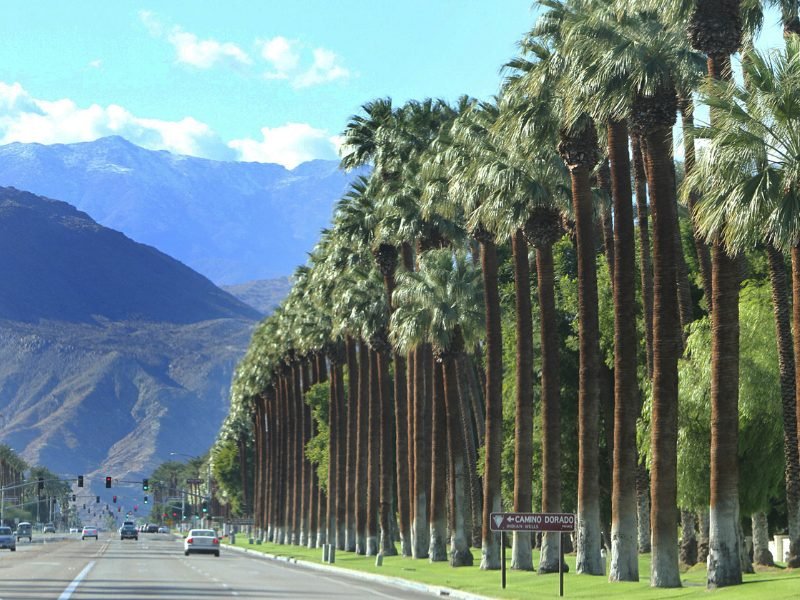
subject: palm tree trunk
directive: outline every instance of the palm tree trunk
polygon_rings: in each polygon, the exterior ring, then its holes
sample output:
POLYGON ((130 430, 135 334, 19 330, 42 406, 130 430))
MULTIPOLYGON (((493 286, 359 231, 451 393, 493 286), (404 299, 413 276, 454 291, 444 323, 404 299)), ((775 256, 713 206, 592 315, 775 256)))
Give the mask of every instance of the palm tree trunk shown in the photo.
POLYGON ((367 551, 366 538, 367 506, 367 498, 366 489, 368 478, 368 433, 369 429, 368 420, 369 389, 370 385, 369 380, 369 351, 366 343, 362 340, 359 345, 359 387, 358 396, 356 458, 356 481, 355 485, 360 487, 356 497, 355 527, 356 531, 356 553, 364 555, 367 551))
POLYGON ((429 524, 430 538, 428 554, 431 562, 447 561, 446 541, 447 537, 447 516, 446 512, 447 494, 447 420, 442 365, 434 360, 432 364, 433 380, 433 392, 432 403, 433 413, 430 456, 431 474, 429 524))
POLYGON ((635 284, 635 248, 627 123, 611 121, 608 128, 608 145, 611 164, 612 192, 614 211, 615 266, 614 271, 614 402, 614 442, 612 494, 611 563, 609 577, 610 581, 639 581, 638 560, 636 497, 636 422, 639 411, 639 395, 637 375, 637 348, 638 344, 635 319, 631 317, 636 313, 635 284))
POLYGON ((576 569, 578 573, 602 575, 604 570, 600 554, 601 544, 599 486, 599 451, 599 336, 597 284, 591 199, 588 166, 580 165, 570 169, 576 227, 578 272, 579 318, 579 407, 578 411, 579 429, 579 464, 576 569))
POLYGON ((673 184, 671 166, 672 142, 671 129, 659 127, 646 134, 646 168, 653 225, 653 271, 654 275, 653 306, 653 391, 651 425, 651 511, 652 543, 651 585, 655 587, 681 587, 678 558, 677 521, 677 410, 678 388, 677 364, 680 344, 675 265, 675 229, 678 220, 674 212, 673 184))
POLYGON ((404 355, 394 352, 394 385, 395 419, 396 432, 395 437, 396 478, 398 526, 400 539, 401 556, 411 556, 410 509, 409 458, 409 444, 407 426, 409 415, 407 389, 407 363, 404 355))
MULTIPOLYGON (((450 563, 452 567, 473 566, 473 557, 470 551, 465 523, 467 500, 466 488, 468 479, 465 468, 465 447, 463 433, 462 400, 459 396, 458 360, 454 354, 448 353, 444 358, 443 368, 444 382, 444 399, 446 407, 449 454, 452 460, 452 483, 450 497, 450 518, 451 524, 450 563)), ((456 340, 455 347, 460 350, 463 345, 463 340, 456 340)), ((460 337, 460 333, 455 334, 460 337)))
POLYGON ((739 497, 738 486, 738 381, 739 339, 738 310, 739 272, 735 259, 728 256, 720 241, 712 245, 713 302, 712 323, 711 449, 710 541, 708 564, 708 586, 713 587, 741 584, 742 573, 738 550, 739 497))
POLYGON ((344 479, 346 488, 344 530, 344 550, 350 552, 356 552, 356 526, 355 522, 356 502, 356 494, 361 481, 357 478, 356 447, 358 432, 358 403, 360 383, 360 375, 356 341, 350 336, 346 336, 345 343, 349 379, 348 388, 348 398, 345 418, 346 422, 346 452, 345 475, 344 479))
MULTIPOLYGON (((542 512, 561 512, 561 408, 559 368, 559 340, 555 302, 554 271, 552 245, 548 243, 536 247, 536 259, 538 294, 540 311, 542 436, 542 512)), ((538 570, 540 574, 557 572, 559 568, 559 533, 545 533, 542 538, 542 545, 538 570)))
POLYGON ((482 488, 479 474, 477 470, 477 448, 479 444, 478 429, 475 425, 476 417, 472 412, 475 406, 470 396, 476 393, 476 388, 470 384, 470 373, 473 373, 475 368, 470 357, 463 353, 457 357, 458 365, 460 398, 462 403, 462 425, 464 430, 466 467, 468 476, 470 499, 469 506, 470 510, 471 538, 473 547, 479 547, 481 542, 482 502, 482 488))
POLYGON ((502 511, 501 492, 501 482, 502 420, 502 382, 503 376, 502 353, 502 337, 500 315, 500 303, 498 285, 498 263, 495 242, 485 234, 481 240, 481 261, 484 284, 486 321, 486 403, 485 454, 481 570, 492 570, 500 568, 500 556, 499 535, 490 529, 490 513, 502 511))
POLYGON ((337 517, 338 513, 337 501, 339 496, 338 487, 340 479, 338 469, 339 463, 337 459, 339 450, 338 446, 339 438, 338 430, 340 405, 339 392, 341 373, 341 365, 336 364, 336 359, 332 356, 332 366, 329 390, 329 443, 328 447, 329 461, 327 489, 327 508, 326 535, 327 543, 337 544, 339 526, 337 517))
POLYGON ((425 464, 429 462, 430 445, 426 430, 425 416, 428 411, 428 398, 426 394, 425 378, 427 369, 425 368, 426 344, 416 348, 414 360, 414 504, 414 511, 412 525, 412 557, 417 558, 426 558, 428 554, 428 543, 429 539, 428 524, 428 507, 427 503, 429 495, 428 480, 426 473, 425 464))
POLYGON ((697 563, 697 539, 695 531, 696 520, 694 512, 689 510, 681 510, 681 529, 682 535, 680 549, 680 562, 685 565, 692 566, 697 563))
POLYGON ((707 509, 698 512, 698 563, 707 563, 709 547, 709 531, 710 527, 709 516, 709 512, 707 509))
POLYGON ((767 250, 778 349, 783 425, 783 439, 786 499, 790 548, 789 566, 793 568, 800 566, 800 455, 798 451, 797 405, 795 375, 795 362, 786 276, 786 269, 783 254, 772 245, 768 243, 767 250))
POLYGON ((368 351, 369 367, 369 393, 367 422, 369 430, 368 437, 368 469, 366 482, 367 494, 366 519, 366 556, 376 556, 379 551, 378 522, 378 511, 380 498, 379 491, 380 461, 380 445, 381 409, 379 371, 378 365, 377 352, 370 347, 368 351))
POLYGON ((768 523, 767 514, 763 512, 757 512, 751 515, 753 546, 753 560, 756 565, 775 567, 773 556, 769 550, 769 545, 768 523))
POLYGON ((292 396, 292 400, 294 407, 294 442, 295 446, 294 455, 294 468, 292 498, 292 536, 291 543, 297 546, 300 542, 300 524, 302 504, 302 479, 304 467, 304 447, 303 440, 304 426, 303 422, 304 410, 300 379, 300 360, 294 356, 290 369, 292 396))
POLYGON ((380 389, 380 434, 381 438, 380 449, 380 508, 379 512, 380 530, 380 553, 387 557, 397 555, 397 551, 394 545, 391 524, 393 497, 392 481, 395 474, 393 467, 395 463, 395 457, 392 451, 392 382, 389 372, 388 361, 390 350, 388 344, 386 348, 377 354, 380 389))
MULTIPOLYGON (((533 425, 533 335, 528 248, 523 232, 520 228, 514 234, 512 241, 515 283, 516 331, 516 398, 514 447, 515 451, 514 474, 514 511, 519 512, 530 512, 532 508, 532 475, 533 449, 532 445, 533 425)), ((531 537, 530 532, 514 532, 513 537, 511 569, 533 571, 531 537)))
POLYGON ((635 193, 636 197, 640 255, 640 269, 644 323, 648 376, 652 379, 653 367, 653 278, 650 246, 649 223, 646 180, 643 155, 639 135, 631 135, 631 143, 633 162, 635 193))

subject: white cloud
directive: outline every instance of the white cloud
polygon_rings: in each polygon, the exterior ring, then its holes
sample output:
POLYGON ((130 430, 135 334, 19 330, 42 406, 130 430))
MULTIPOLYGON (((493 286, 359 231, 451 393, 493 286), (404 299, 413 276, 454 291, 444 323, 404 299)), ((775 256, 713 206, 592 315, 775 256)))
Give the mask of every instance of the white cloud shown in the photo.
POLYGON ((350 72, 340 64, 340 58, 333 52, 323 48, 318 48, 313 51, 314 60, 312 65, 308 70, 296 77, 293 81, 294 87, 301 88, 348 78, 350 76, 350 72))
POLYGON ((201 40, 194 34, 184 31, 178 27, 174 27, 168 36, 168 40, 176 49, 178 62, 191 65, 200 68, 209 68, 219 63, 241 64, 246 65, 252 62, 249 56, 237 45, 229 42, 221 43, 213 39, 201 40))
POLYGON ((297 51, 298 42, 289 40, 281 36, 265 41, 261 47, 261 56, 272 65, 274 71, 266 73, 266 77, 274 79, 287 79, 289 73, 297 68, 300 60, 298 49, 297 51))
POLYGON ((261 129, 263 139, 259 141, 251 139, 242 139, 230 141, 228 145, 238 153, 239 160, 251 162, 263 162, 280 164, 290 169, 303 162, 318 158, 329 159, 336 159, 338 147, 340 141, 338 137, 329 135, 326 131, 314 128, 308 124, 296 123, 289 123, 283 126, 272 128, 265 127, 261 129))
POLYGON ((315 48, 303 62, 303 44, 296 40, 289 40, 283 36, 279 36, 260 43, 261 51, 261 56, 272 68, 263 75, 267 79, 289 80, 293 88, 304 88, 350 77, 350 72, 341 65, 341 59, 332 51, 322 48, 315 48))
POLYGON ((209 126, 191 117, 173 121, 138 117, 123 107, 113 104, 104 107, 96 104, 86 107, 78 107, 70 98, 51 101, 33 98, 17 83, 10 85, 0 82, 0 145, 15 142, 51 144, 91 141, 104 136, 119 135, 138 145, 151 149, 163 149, 174 153, 220 159, 232 159, 235 155, 212 130, 209 126))
POLYGON ((103 63, 101 59, 96 59, 91 61, 90 60, 89 67, 96 69, 100 69, 101 68, 103 63))
POLYGON ((151 11, 141 11, 138 16, 153 37, 166 37, 176 50, 178 62, 204 69, 210 68, 218 64, 241 65, 250 65, 252 61, 248 54, 236 44, 231 42, 222 42, 212 39, 199 39, 197 35, 183 30, 180 26, 173 26, 167 32, 165 27, 151 11))

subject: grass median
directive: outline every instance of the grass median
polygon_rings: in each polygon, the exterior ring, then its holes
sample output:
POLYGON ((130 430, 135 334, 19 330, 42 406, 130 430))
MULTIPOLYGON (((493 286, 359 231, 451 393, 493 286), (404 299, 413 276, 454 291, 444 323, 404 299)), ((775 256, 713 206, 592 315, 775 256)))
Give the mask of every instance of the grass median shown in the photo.
MULTIPOLYGON (((564 598, 617 599, 624 595, 625 600, 636 600, 674 598, 712 598, 749 600, 763 598, 767 600, 800 599, 800 569, 772 568, 758 568, 756 574, 744 574, 744 584, 712 591, 706 590, 706 570, 704 565, 696 565, 684 571, 681 578, 684 587, 675 589, 658 589, 649 587, 650 554, 640 555, 639 565, 641 581, 637 583, 608 583, 607 578, 574 574, 575 555, 567 555, 565 559, 571 571, 564 575, 564 598)), ((559 598, 559 574, 539 575, 535 573, 506 569, 506 589, 501 589, 501 571, 483 571, 479 568, 480 550, 472 549, 476 566, 454 568, 445 562, 432 563, 427 560, 396 556, 384 556, 382 566, 376 566, 376 557, 367 557, 338 550, 335 555, 335 566, 342 568, 409 580, 435 586, 455 589, 483 596, 508 599, 559 598)), ((310 549, 298 546, 267 543, 250 544, 247 537, 237 536, 235 546, 258 552, 322 565, 322 549, 310 549)), ((534 550, 534 564, 538 564, 538 553, 534 550)), ((507 550, 507 566, 512 561, 507 550)))

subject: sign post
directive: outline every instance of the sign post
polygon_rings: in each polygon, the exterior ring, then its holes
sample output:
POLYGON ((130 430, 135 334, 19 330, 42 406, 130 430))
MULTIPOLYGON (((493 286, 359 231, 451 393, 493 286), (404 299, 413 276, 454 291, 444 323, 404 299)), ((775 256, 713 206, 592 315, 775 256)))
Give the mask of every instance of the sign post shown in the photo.
POLYGON ((563 551, 561 533, 574 531, 576 518, 573 513, 491 513, 490 520, 490 530, 501 532, 501 583, 503 590, 506 586, 506 564, 504 532, 509 531, 540 532, 559 532, 559 595, 563 597, 563 551))

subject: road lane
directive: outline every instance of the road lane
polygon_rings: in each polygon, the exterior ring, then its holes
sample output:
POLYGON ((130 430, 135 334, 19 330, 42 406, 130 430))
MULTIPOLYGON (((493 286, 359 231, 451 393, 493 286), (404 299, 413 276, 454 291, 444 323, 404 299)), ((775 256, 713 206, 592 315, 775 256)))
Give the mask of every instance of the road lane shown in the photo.
MULTIPOLYGON (((53 547, 49 552, 30 556, 31 562, 19 561, 20 576, 10 580, 0 573, 0 600, 23 599, 58 600, 82 570, 93 560, 93 566, 68 596, 69 600, 148 600, 285 599, 312 600, 316 598, 358 600, 362 599, 419 600, 432 598, 431 594, 351 578, 332 572, 322 572, 299 565, 259 558, 222 547, 221 556, 205 555, 184 556, 182 542, 176 536, 159 534, 140 534, 139 540, 121 540, 109 534, 101 534, 100 542, 67 540, 53 547)), ((0 570, 6 561, 0 560, 0 570)))

